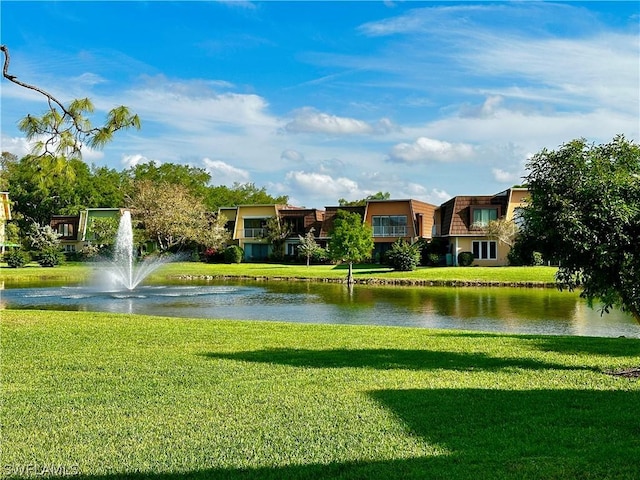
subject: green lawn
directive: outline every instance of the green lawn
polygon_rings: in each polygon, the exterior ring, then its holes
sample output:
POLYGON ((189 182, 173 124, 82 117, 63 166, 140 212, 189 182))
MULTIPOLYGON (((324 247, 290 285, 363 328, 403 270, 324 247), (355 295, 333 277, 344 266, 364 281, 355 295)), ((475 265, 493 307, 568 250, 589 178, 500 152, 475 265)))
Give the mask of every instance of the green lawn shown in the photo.
POLYGON ((55 466, 88 479, 310 479, 329 478, 354 479, 640 479, 640 382, 608 375, 603 372, 639 365, 640 339, 524 336, 384 327, 361 327, 181 319, 95 313, 3 310, 1 315, 2 441, 1 467, 4 475, 55 466))
MULTIPOLYGON (((397 272, 380 265, 357 265, 355 269, 355 279, 364 281, 373 279, 386 280, 406 279, 410 281, 455 282, 496 282, 511 283, 515 282, 553 284, 556 267, 445 267, 437 268, 423 267, 411 272, 397 272)), ((266 277, 274 278, 341 279, 346 278, 347 266, 321 265, 314 266, 275 264, 246 263, 238 264, 208 264, 196 262, 175 262, 164 265, 152 277, 153 281, 161 282, 168 277, 175 277, 183 275, 195 276, 266 277)), ((0 280, 19 280, 23 282, 45 279, 82 282, 88 278, 95 267, 90 263, 79 263, 50 268, 43 268, 31 263, 27 268, 15 269, 4 267, 0 268, 0 280)))

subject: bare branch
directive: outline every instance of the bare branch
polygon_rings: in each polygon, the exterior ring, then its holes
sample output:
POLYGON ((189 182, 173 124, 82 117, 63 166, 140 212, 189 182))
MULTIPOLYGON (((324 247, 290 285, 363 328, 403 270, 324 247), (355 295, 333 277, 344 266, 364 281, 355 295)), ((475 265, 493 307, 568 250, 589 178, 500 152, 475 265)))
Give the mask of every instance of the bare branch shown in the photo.
POLYGON ((44 135, 49 138, 37 141, 36 146, 38 153, 34 152, 36 158, 50 156, 54 157, 60 155, 74 157, 81 157, 81 148, 85 145, 94 148, 100 148, 110 141, 116 131, 133 127, 140 129, 140 118, 136 115, 132 115, 127 107, 123 106, 117 107, 108 112, 106 124, 101 127, 92 127, 91 123, 84 113, 93 113, 93 106, 88 98, 81 99, 72 101, 67 107, 53 95, 39 87, 18 80, 16 76, 9 73, 10 57, 9 51, 6 45, 0 45, 0 49, 4 55, 3 77, 15 84, 27 89, 35 91, 46 97, 49 111, 39 118, 29 115, 19 122, 19 127, 26 135, 29 140, 39 135, 44 135))
POLYGON ((10 62, 10 55, 8 49, 5 45, 0 45, 0 51, 2 51, 5 57, 4 61, 3 70, 3 77, 12 82, 18 85, 28 89, 33 90, 43 95, 49 100, 49 106, 52 111, 54 107, 51 106, 51 102, 52 102, 59 106, 65 114, 69 114, 63 104, 56 98, 51 94, 40 88, 36 86, 25 83, 17 79, 17 77, 8 73, 9 66, 10 62))

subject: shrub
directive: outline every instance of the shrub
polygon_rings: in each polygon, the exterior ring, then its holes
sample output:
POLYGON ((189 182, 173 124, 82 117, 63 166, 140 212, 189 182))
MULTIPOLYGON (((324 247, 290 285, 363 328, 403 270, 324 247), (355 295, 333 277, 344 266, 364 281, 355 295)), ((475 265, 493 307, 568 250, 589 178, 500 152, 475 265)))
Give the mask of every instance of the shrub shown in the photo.
POLYGON ((52 267, 56 266, 60 264, 64 261, 64 255, 62 251, 55 247, 44 247, 38 254, 38 263, 43 267, 52 267))
POLYGON ((472 265, 472 264, 474 260, 474 256, 472 252, 465 251, 458 253, 458 265, 461 266, 466 267, 472 265))
POLYGON ((543 256, 541 252, 534 251, 532 255, 532 265, 535 266, 540 266, 544 265, 544 260, 543 256))
POLYGON ((316 264, 325 264, 329 262, 330 261, 330 257, 327 250, 324 248, 318 248, 318 249, 314 251, 311 257, 311 263, 316 264))
POLYGON ((83 260, 90 261, 99 260, 100 250, 98 246, 93 244, 89 244, 84 246, 80 252, 83 260))
POLYGON ((444 255, 437 253, 431 253, 427 254, 427 265, 435 266, 439 266, 442 264, 444 255))
POLYGON ((29 255, 25 252, 19 249, 16 249, 9 252, 5 253, 5 260, 9 267, 14 268, 21 268, 25 266, 30 260, 29 255))
POLYGON ((432 254, 436 254, 440 255, 439 262, 441 259, 449 250, 448 239, 437 237, 432 239, 428 242, 423 242, 422 255, 422 264, 427 265, 434 264, 430 260, 432 254))
POLYGON ((388 252, 387 256, 389 264, 396 270, 403 271, 409 271, 414 270, 420 262, 421 256, 421 252, 420 245, 417 243, 411 244, 402 239, 395 242, 394 243, 388 252))
POLYGON ((209 247, 204 252, 202 255, 202 260, 206 263, 221 263, 225 261, 224 250, 219 250, 209 247))
POLYGON ((226 263, 241 263, 243 259, 244 255, 243 249, 236 245, 232 245, 225 248, 224 253, 224 259, 226 263))
POLYGON ((80 252, 76 251, 65 251, 63 255, 64 255, 65 261, 70 262, 77 262, 84 261, 85 259, 84 255, 80 252))
POLYGON ((507 255, 509 265, 514 266, 539 266, 544 265, 545 260, 540 252, 536 251, 537 241, 535 238, 525 235, 519 235, 514 244, 507 255))

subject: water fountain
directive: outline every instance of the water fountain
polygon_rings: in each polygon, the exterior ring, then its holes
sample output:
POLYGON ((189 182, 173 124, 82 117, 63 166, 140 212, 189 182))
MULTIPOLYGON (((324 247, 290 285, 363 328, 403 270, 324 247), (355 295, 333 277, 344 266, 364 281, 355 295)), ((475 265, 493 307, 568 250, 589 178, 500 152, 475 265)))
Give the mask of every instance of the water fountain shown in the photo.
POLYGON ((106 269, 106 275, 100 274, 102 286, 106 288, 118 290, 134 290, 146 277, 163 264, 169 260, 165 258, 153 257, 148 257, 140 262, 136 262, 135 257, 135 250, 131 217, 130 211, 126 210, 121 216, 115 241, 113 258, 106 269))

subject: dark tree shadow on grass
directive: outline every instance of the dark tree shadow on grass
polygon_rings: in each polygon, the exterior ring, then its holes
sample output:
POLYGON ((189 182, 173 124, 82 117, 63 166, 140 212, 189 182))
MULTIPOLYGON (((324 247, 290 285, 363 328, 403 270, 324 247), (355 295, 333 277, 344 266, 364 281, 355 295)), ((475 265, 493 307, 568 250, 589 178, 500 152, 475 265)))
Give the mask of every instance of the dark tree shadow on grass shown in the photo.
POLYGON ((480 353, 463 353, 443 351, 391 349, 337 349, 319 350, 275 348, 269 349, 230 353, 208 353, 202 354, 209 358, 285 365, 294 367, 313 368, 364 368, 384 370, 392 369, 425 370, 443 369, 468 371, 475 370, 495 370, 507 368, 532 369, 548 369, 575 370, 575 367, 523 358, 505 358, 493 357, 480 353))
POLYGON ((501 338, 510 337, 529 342, 541 351, 546 351, 572 355, 581 355, 585 354, 615 357, 640 357, 640 339, 636 338, 616 337, 599 337, 554 335, 533 335, 473 332, 446 332, 438 334, 442 336, 466 338, 501 338))
POLYGON ((640 391, 543 390, 515 391, 476 389, 415 389, 411 390, 386 390, 369 392, 370 397, 390 411, 406 426, 408 433, 427 443, 439 445, 449 453, 443 455, 406 459, 265 467, 251 469, 227 468, 161 473, 127 472, 102 475, 81 475, 75 478, 86 480, 171 480, 238 479, 242 480, 393 479, 443 479, 475 480, 487 478, 498 479, 564 479, 601 478, 626 480, 640 478, 640 421, 636 407, 640 401, 640 391))
POLYGON ((620 338, 601 338, 579 337, 548 337, 544 338, 535 338, 534 343, 541 351, 550 351, 567 354, 586 354, 607 356, 614 357, 621 357, 625 356, 636 357, 636 364, 640 366, 640 339, 620 338))

